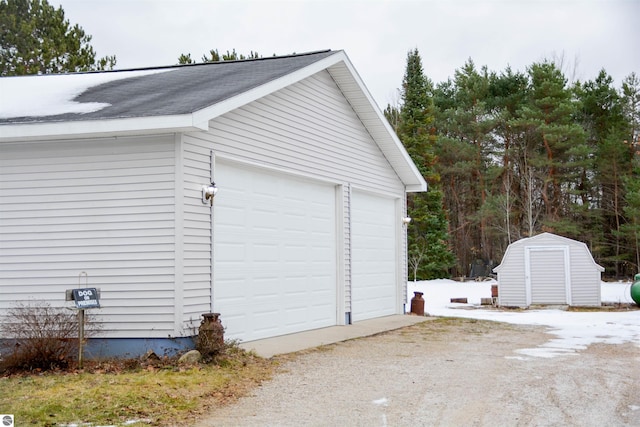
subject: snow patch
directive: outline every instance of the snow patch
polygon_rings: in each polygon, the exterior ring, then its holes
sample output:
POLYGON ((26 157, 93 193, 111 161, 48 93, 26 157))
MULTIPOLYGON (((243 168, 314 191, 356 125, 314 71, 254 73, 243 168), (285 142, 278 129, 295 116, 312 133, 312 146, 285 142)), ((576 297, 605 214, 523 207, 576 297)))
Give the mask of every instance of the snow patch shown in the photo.
POLYGON ((373 404, 383 406, 387 406, 388 404, 388 399, 385 397, 372 401, 373 404))
POLYGON ((6 77, 0 78, 0 119, 23 117, 42 117, 70 113, 84 114, 101 110, 111 104, 91 102, 83 103, 77 102, 73 100, 91 87, 118 80, 171 71, 171 69, 156 69, 152 70, 146 70, 77 74, 79 73, 47 75, 6 77))
MULTIPOLYGON (((588 312, 571 312, 553 309, 514 311, 505 311, 485 308, 480 305, 481 298, 489 298, 491 294, 491 285, 497 282, 493 280, 484 282, 458 282, 451 280, 442 279, 408 283, 408 302, 412 298, 415 291, 422 292, 425 303, 425 313, 431 315, 489 320, 524 325, 536 325, 549 327, 549 333, 555 335, 555 339, 535 348, 517 350, 518 356, 509 357, 518 360, 529 360, 533 357, 538 358, 549 358, 561 356, 574 356, 594 343, 617 344, 632 343, 640 348, 640 315, 639 311, 617 312, 598 311, 588 312), (467 297, 469 304, 450 303, 451 298, 467 297)), ((629 291, 631 284, 626 282, 602 283, 601 301, 616 303, 632 302, 629 291)))

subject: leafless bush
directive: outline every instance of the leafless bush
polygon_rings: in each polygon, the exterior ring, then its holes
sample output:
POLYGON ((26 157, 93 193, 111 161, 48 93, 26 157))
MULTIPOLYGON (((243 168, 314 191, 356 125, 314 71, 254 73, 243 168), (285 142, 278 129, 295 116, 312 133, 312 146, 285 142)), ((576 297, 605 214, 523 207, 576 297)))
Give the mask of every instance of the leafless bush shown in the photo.
MULTIPOLYGON (((78 320, 77 311, 65 308, 53 307, 45 301, 34 301, 27 303, 19 303, 9 310, 0 327, 2 335, 6 338, 0 350, 0 371, 33 370, 39 369, 46 370, 66 367, 76 358, 78 351, 78 320)), ((90 336, 92 330, 88 330, 86 336, 90 336)))

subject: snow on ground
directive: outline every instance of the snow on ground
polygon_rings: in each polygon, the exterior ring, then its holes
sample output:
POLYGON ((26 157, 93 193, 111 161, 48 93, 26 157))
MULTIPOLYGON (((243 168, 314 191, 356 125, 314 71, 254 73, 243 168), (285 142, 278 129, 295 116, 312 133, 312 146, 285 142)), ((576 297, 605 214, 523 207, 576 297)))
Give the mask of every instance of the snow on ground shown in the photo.
MULTIPOLYGON (((480 305, 481 298, 491 298, 491 286, 496 281, 478 282, 460 282, 444 279, 440 280, 408 282, 408 302, 414 297, 414 291, 423 292, 425 301, 425 313, 434 316, 462 317, 519 324, 548 326, 550 333, 557 337, 536 348, 522 349, 517 352, 522 356, 515 356, 524 360, 533 357, 542 357, 549 358, 564 355, 577 355, 579 351, 594 343, 616 344, 631 343, 640 347, 640 311, 606 311, 570 312, 557 309, 536 309, 519 311, 511 310, 501 310, 480 305), (468 304, 451 303, 450 298, 467 298, 468 304)), ((603 283, 601 298, 602 302, 633 303, 630 294, 630 282, 603 283)))

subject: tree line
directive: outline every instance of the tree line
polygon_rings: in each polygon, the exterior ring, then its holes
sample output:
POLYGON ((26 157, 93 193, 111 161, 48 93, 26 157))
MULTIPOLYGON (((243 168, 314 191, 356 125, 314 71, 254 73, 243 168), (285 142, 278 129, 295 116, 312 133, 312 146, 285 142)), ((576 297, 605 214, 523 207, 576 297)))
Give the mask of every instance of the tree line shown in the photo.
POLYGON ((477 67, 470 58, 448 81, 434 84, 423 71, 418 49, 408 52, 400 106, 387 106, 385 114, 430 185, 431 196, 415 194, 408 197, 409 214, 415 220, 409 233, 409 262, 414 279, 453 276, 467 276, 476 262, 488 267, 499 263, 508 245, 516 240, 547 231, 586 243, 598 263, 605 267, 607 276, 627 277, 640 270, 640 80, 633 72, 617 87, 603 68, 594 80, 570 83, 559 64, 549 60, 533 63, 523 73, 508 68, 499 72, 477 67))

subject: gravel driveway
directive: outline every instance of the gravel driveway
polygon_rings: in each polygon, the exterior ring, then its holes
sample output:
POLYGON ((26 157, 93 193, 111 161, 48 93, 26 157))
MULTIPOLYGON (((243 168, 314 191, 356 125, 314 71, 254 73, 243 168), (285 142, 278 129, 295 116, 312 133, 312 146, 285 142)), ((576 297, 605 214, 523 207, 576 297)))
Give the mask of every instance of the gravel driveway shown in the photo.
POLYGON ((633 345, 593 345, 575 355, 550 358, 523 358, 515 350, 534 347, 553 339, 543 328, 472 320, 443 318, 435 319, 396 331, 328 346, 302 353, 279 357, 281 365, 275 377, 238 402, 215 412, 197 426, 526 426, 640 426, 640 349, 633 345))

